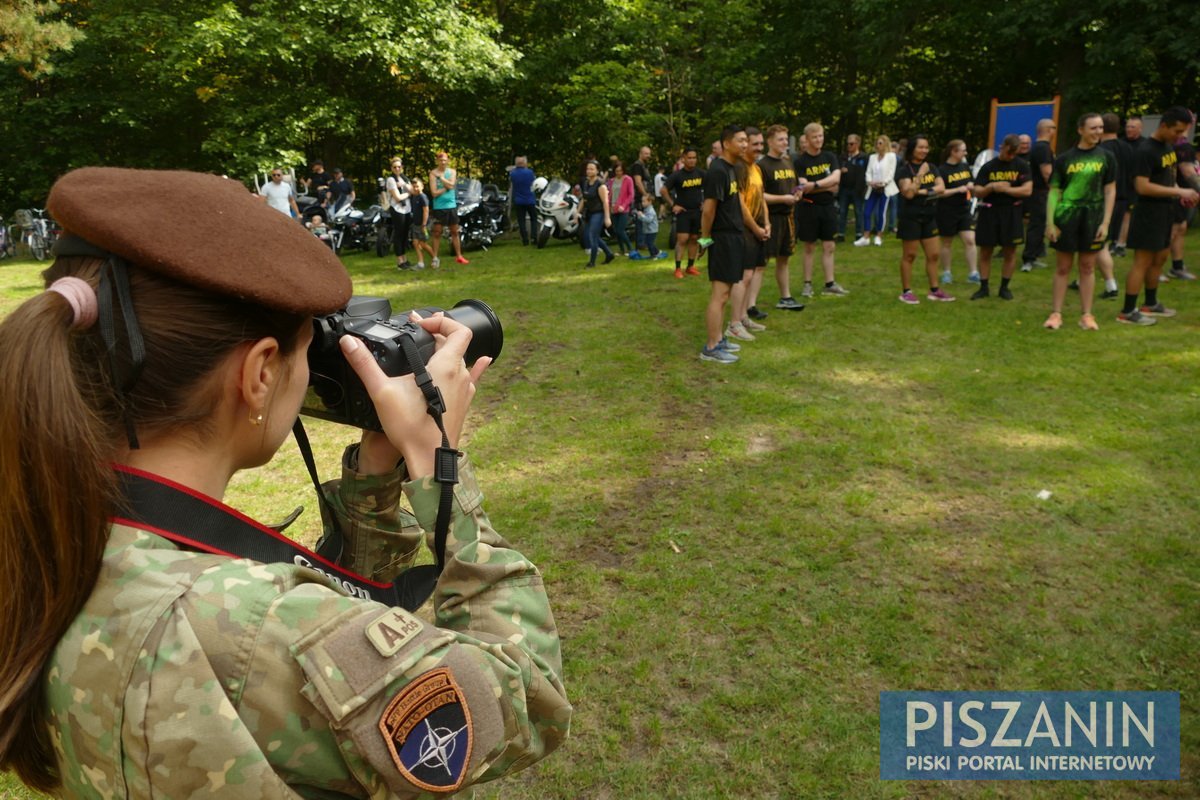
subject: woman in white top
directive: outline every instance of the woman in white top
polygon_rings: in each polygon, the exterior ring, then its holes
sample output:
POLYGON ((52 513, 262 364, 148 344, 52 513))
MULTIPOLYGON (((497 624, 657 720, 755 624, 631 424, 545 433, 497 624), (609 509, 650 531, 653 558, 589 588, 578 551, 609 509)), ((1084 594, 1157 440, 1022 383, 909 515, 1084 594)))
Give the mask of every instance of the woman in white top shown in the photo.
POLYGON ((885 223, 887 208, 892 199, 899 191, 894 179, 896 167, 896 156, 892 151, 889 137, 881 134, 875 142, 876 152, 870 156, 866 170, 866 233, 854 242, 855 246, 865 246, 873 243, 878 246, 883 244, 881 236, 885 223))
POLYGON ((393 237, 393 242, 397 268, 401 270, 410 269, 406 253, 409 239, 412 215, 410 201, 412 186, 404 174, 404 166, 401 158, 395 157, 390 164, 392 173, 385 181, 385 192, 390 208, 393 237))

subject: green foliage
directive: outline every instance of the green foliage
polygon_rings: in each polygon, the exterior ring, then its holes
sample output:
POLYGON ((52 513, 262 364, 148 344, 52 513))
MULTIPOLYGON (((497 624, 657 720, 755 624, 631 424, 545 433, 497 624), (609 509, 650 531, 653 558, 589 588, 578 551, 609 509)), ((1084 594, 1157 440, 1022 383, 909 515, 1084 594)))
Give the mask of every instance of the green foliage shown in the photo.
POLYGON ((70 50, 83 34, 69 24, 56 18, 60 5, 54 1, 44 2, 37 0, 3 0, 0 4, 0 62, 12 63, 24 76, 33 77, 49 73, 53 69, 46 57, 55 50, 70 50))

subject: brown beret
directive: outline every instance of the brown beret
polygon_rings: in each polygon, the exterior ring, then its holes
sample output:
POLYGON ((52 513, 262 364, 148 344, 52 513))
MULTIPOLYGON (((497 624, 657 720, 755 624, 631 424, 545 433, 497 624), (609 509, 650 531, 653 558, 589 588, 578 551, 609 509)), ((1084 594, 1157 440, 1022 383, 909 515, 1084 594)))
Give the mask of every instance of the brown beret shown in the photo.
POLYGON ((331 249, 296 221, 274 209, 248 191, 240 182, 204 173, 100 167, 86 167, 65 174, 52 186, 46 208, 65 230, 138 266, 201 288, 274 309, 303 314, 321 314, 343 307, 351 296, 351 283, 347 270, 331 249))

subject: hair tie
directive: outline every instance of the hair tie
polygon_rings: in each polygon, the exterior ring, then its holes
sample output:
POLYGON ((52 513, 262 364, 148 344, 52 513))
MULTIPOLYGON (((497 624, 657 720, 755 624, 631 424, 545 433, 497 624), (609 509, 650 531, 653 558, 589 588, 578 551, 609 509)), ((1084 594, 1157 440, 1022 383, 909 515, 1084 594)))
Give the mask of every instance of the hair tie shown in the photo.
POLYGON ((96 292, 90 284, 78 277, 64 277, 56 280, 51 284, 47 291, 58 293, 67 300, 73 311, 72 329, 87 329, 95 323, 98 317, 98 302, 96 292))

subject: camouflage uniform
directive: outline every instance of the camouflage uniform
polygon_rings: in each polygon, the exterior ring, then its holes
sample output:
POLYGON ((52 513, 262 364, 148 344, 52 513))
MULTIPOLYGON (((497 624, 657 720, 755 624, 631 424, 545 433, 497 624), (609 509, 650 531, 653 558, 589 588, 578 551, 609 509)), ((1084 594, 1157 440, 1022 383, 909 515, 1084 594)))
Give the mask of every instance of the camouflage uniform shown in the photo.
MULTIPOLYGON (((210 798, 216 793, 249 798, 322 797, 418 797, 449 793, 529 765, 557 747, 567 734, 572 710, 562 688, 559 640, 538 571, 491 528, 469 465, 463 460, 447 548, 447 564, 433 597, 437 628, 399 609, 339 594, 316 572, 286 564, 264 564, 184 551, 151 532, 114 524, 97 584, 83 610, 65 634, 47 667, 45 684, 50 730, 66 797, 210 798), (437 706, 466 720, 456 731, 430 723, 437 706)), ((406 482, 402 467, 387 477, 355 474, 356 449, 349 449, 341 479, 325 486, 348 535, 347 560, 362 572, 388 578, 415 554, 423 531, 433 531, 441 488, 429 478, 406 482), (412 515, 400 510, 401 488, 412 506, 412 515)))

